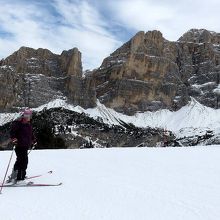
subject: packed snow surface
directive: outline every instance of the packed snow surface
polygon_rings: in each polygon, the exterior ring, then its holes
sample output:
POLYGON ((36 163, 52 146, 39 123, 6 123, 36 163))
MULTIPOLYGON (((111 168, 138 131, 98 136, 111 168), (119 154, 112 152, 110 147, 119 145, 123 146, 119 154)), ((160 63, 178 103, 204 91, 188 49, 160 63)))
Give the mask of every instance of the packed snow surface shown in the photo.
MULTIPOLYGON (((211 146, 207 147, 175 148, 121 148, 78 150, 49 150, 33 151, 29 157, 29 162, 28 175, 35 175, 52 169, 54 174, 35 179, 36 182, 45 183, 54 183, 62 181, 64 184, 58 187, 14 188, 4 188, 0 197, 0 211, 2 220, 47 220, 51 219, 62 220, 144 220, 220 220, 220 146, 211 146)), ((3 178, 11 152, 7 151, 0 153, 0 170, 1 178, 3 178)))

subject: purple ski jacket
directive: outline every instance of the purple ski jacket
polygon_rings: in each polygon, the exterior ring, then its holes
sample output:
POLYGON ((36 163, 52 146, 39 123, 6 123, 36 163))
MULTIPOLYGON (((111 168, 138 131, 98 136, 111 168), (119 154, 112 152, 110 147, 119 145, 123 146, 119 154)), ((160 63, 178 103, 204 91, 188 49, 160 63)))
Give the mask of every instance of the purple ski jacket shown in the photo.
POLYGON ((20 121, 15 121, 12 125, 11 132, 10 130, 10 135, 11 139, 17 138, 17 147, 19 147, 30 148, 31 146, 35 141, 35 137, 34 137, 32 125, 29 123, 23 123, 22 120, 18 120, 20 121))

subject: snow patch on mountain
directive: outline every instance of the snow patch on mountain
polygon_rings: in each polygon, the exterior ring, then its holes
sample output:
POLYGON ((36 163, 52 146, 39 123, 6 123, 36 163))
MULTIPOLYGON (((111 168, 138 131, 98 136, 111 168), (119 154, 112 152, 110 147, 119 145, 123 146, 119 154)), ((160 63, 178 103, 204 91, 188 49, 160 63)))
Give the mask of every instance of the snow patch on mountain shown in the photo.
POLYGON ((19 116, 20 118, 20 113, 0 113, 0 126, 12 121, 18 118, 19 116))
MULTIPOLYGON (((102 119, 104 123, 118 125, 120 125, 120 121, 133 124, 138 127, 148 127, 148 126, 153 128, 157 127, 169 130, 173 132, 179 137, 187 136, 191 134, 200 134, 208 130, 214 130, 217 134, 220 130, 220 109, 214 109, 205 106, 201 104, 193 98, 188 104, 177 111, 173 112, 169 110, 165 109, 154 112, 141 112, 137 113, 133 116, 130 116, 119 113, 109 108, 97 101, 97 106, 94 108, 84 109, 79 106, 74 106, 68 103, 63 99, 57 99, 50 102, 37 108, 35 108, 32 110, 39 112, 45 109, 57 108, 59 107, 80 113, 84 113, 90 117, 97 119, 102 119)), ((18 117, 18 113, 14 114, 0 114, 0 126, 18 117)))
POLYGON ((218 84, 218 87, 213 90, 214 93, 219 94, 220 94, 220 84, 218 84))

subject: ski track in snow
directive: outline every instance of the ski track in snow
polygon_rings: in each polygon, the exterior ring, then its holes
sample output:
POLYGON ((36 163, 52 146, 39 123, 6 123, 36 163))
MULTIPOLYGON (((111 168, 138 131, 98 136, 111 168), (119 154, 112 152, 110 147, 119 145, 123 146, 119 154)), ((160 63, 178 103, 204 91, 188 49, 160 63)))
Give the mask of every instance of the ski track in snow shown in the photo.
MULTIPOLYGON (((4 188, 0 197, 1 202, 0 211, 2 220, 46 220, 50 219, 65 220, 75 219, 80 220, 169 220, 173 219, 178 220, 184 220, 188 219, 199 220, 220 220, 220 212, 219 208, 220 202, 220 145, 217 146, 182 148, 122 148, 100 149, 66 150, 35 150, 30 154, 29 161, 28 175, 33 175, 43 173, 48 170, 52 169, 54 174, 35 179, 35 182, 51 183, 63 181, 63 185, 58 187, 26 188, 4 188)), ((10 153, 8 150, 0 153, 0 168, 1 178, 3 178, 10 153)))

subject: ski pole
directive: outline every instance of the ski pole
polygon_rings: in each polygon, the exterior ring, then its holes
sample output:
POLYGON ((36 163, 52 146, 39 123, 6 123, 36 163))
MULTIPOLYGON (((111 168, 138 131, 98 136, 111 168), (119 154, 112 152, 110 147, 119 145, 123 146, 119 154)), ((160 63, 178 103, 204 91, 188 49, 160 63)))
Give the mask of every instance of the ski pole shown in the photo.
POLYGON ((37 144, 36 142, 34 145, 33 143, 33 147, 29 150, 28 155, 30 154, 32 150, 34 150, 37 144))
POLYGON ((15 149, 15 145, 14 144, 13 148, 9 161, 5 174, 1 187, 0 191, 0 195, 2 192, 3 186, 5 182, 6 177, 8 172, 9 167, 12 159, 13 153, 15 149))

